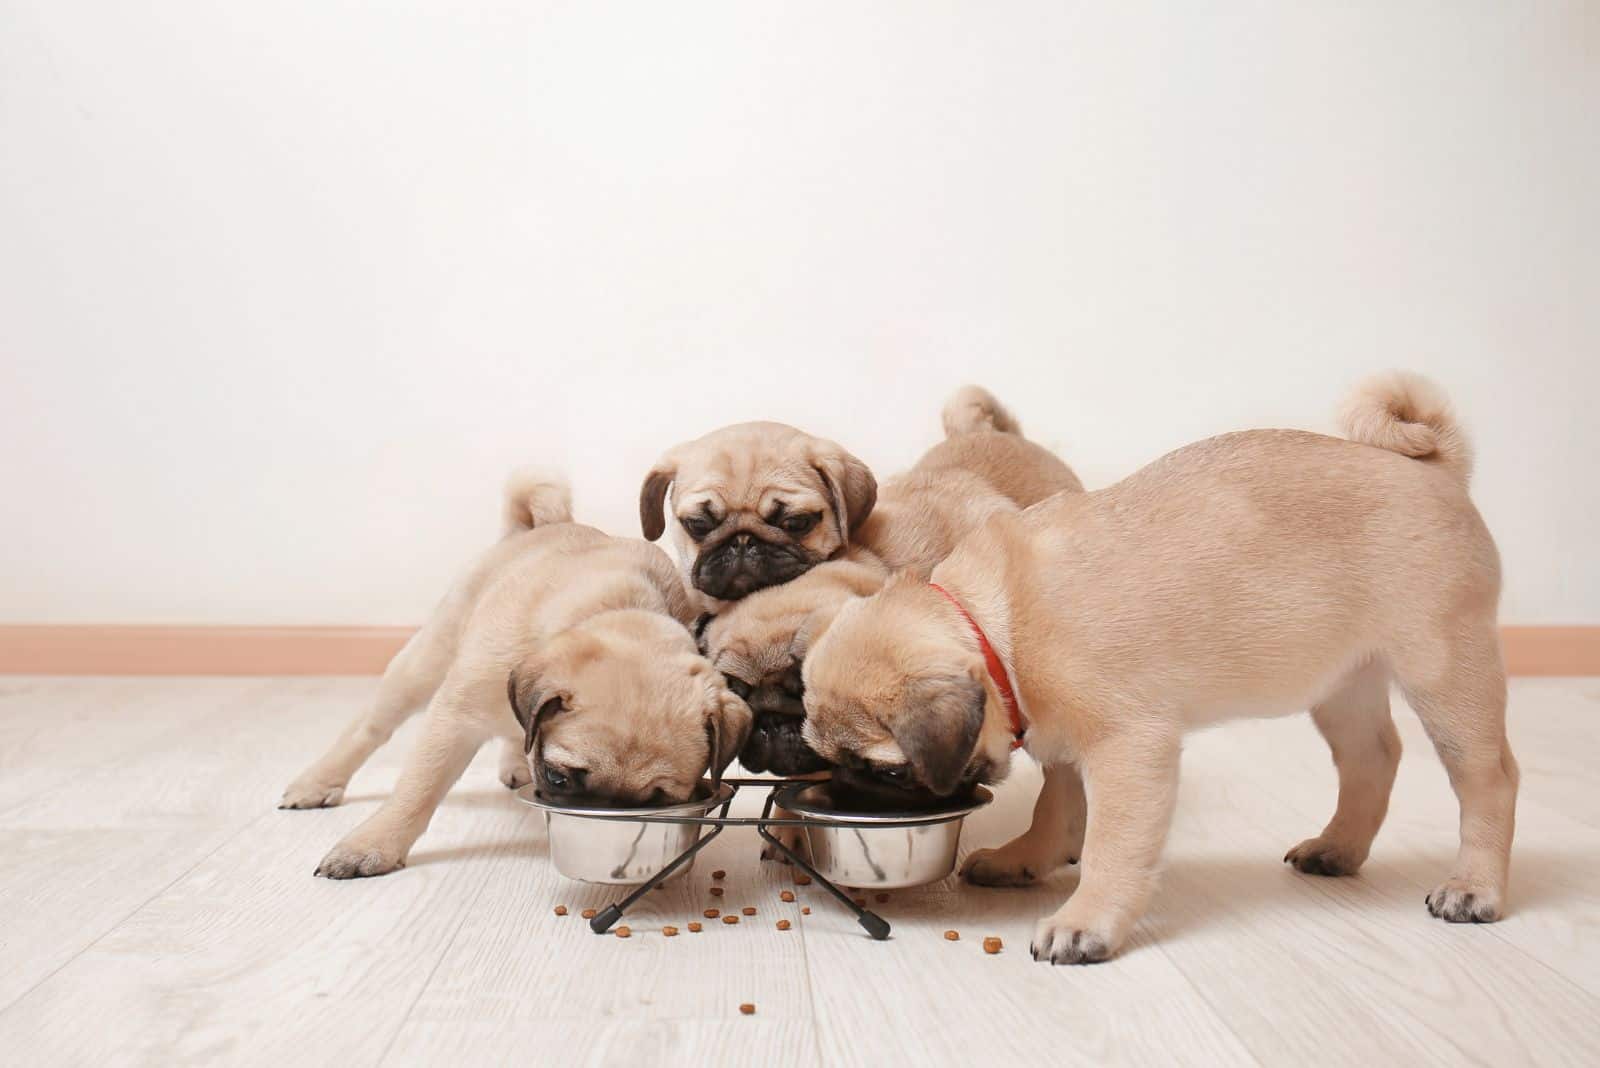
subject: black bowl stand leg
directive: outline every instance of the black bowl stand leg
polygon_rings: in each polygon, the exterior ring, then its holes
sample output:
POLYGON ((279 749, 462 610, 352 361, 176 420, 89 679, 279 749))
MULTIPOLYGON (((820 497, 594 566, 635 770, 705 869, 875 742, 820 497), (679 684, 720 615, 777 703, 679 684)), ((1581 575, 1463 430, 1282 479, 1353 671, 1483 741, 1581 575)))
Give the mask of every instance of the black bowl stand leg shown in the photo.
POLYGON ((719 835, 724 828, 716 824, 692 845, 669 864, 651 877, 620 901, 609 906, 597 913, 588 923, 595 934, 604 934, 623 916, 624 911, 679 868, 688 862, 703 848, 719 835))
POLYGON ((818 871, 803 857, 772 834, 765 825, 758 825, 757 830, 763 839, 787 856, 815 881, 855 914, 858 922, 875 941, 888 939, 891 924, 875 913, 859 905, 818 871))

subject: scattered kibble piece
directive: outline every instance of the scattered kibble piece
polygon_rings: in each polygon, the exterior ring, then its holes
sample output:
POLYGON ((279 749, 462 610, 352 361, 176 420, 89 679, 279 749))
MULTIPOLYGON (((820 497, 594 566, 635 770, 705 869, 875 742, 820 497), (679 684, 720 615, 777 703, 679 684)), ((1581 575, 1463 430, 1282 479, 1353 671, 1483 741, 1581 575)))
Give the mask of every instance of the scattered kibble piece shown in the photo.
POLYGON ((718 886, 714 886, 709 889, 709 891, 712 896, 721 897, 725 893, 724 888, 718 886))
POLYGON ((777 929, 781 931, 788 931, 791 927, 791 922, 786 919, 779 919, 776 924, 777 929))
POLYGON ((955 941, 959 940, 959 933, 955 930, 946 930, 944 933, 944 938, 949 941, 955 941))
POLYGON ((802 873, 800 874, 796 874, 794 878, 794 884, 803 886, 812 884, 812 880, 810 876, 802 873))
POLYGON ((984 952, 991 955, 997 954, 1002 950, 1003 946, 1002 940, 998 937, 985 937, 982 944, 984 952))
POLYGON ((721 880, 726 878, 726 871, 720 869, 712 872, 711 877, 715 880, 721 880))
POLYGON ((665 882, 661 883, 657 883, 655 886, 655 890, 661 890, 665 889, 665 882))
POLYGON ((751 1003, 744 1003, 739 1006, 740 1014, 748 1015, 752 1015, 755 1013, 756 1009, 755 1005, 751 1003))
POLYGON ((876 901, 879 903, 884 903, 889 901, 890 895, 886 893, 880 893, 876 895, 876 901))
POLYGON ((856 897, 852 899, 854 903, 858 906, 865 906, 867 902, 864 897, 856 897))
POLYGON ((631 928, 625 924, 616 928, 615 933, 616 937, 621 938, 629 938, 631 935, 631 928))
POLYGON ((692 933, 700 933, 703 929, 703 925, 697 921, 693 921, 688 924, 688 930, 692 933))
POLYGON ((594 918, 596 914, 596 910, 592 908, 583 909, 580 914, 581 918, 590 919, 594 918))
POLYGON ((709 919, 716 919, 720 914, 720 910, 715 908, 709 908, 703 911, 704 916, 709 919))
POLYGON ((789 890, 784 890, 780 892, 780 900, 784 902, 794 902, 796 899, 794 893, 789 890))
POLYGON ((757 910, 755 907, 747 906, 742 908, 743 915, 748 916, 753 916, 757 914, 757 910))
POLYGON ((739 923, 739 916, 732 914, 730 914, 722 917, 722 921, 726 924, 732 925, 739 923))
POLYGON ((812 912, 809 906, 804 906, 801 911, 803 915, 808 915, 812 912))
POLYGON ((662 930, 663 935, 667 937, 673 937, 678 935, 679 931, 677 927, 669 925, 665 925, 662 930))
POLYGON ((564 916, 568 914, 568 908, 564 905, 557 905, 554 910, 555 915, 560 916, 564 916))

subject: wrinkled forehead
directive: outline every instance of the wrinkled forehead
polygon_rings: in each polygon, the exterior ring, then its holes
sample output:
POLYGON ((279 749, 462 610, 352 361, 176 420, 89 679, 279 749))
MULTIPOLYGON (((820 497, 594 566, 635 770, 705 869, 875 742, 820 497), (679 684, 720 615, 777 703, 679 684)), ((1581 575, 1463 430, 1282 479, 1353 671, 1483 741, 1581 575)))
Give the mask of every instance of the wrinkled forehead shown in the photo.
POLYGON ((792 510, 811 510, 826 504, 820 477, 810 466, 802 462, 774 462, 773 458, 754 452, 716 453, 704 463, 682 471, 674 488, 674 507, 681 512, 698 510, 705 502, 720 506, 730 511, 765 511, 781 500, 792 510))
POLYGON ((800 659, 795 649, 797 634, 804 617, 794 613, 787 613, 780 617, 739 620, 730 620, 724 629, 712 636, 708 646, 715 667, 720 671, 753 683, 767 676, 786 671, 800 659))
POLYGON ((901 752, 889 730, 879 720, 864 709, 855 709, 825 701, 807 699, 804 735, 815 750, 825 758, 839 762, 848 755, 868 760, 896 760, 901 752))

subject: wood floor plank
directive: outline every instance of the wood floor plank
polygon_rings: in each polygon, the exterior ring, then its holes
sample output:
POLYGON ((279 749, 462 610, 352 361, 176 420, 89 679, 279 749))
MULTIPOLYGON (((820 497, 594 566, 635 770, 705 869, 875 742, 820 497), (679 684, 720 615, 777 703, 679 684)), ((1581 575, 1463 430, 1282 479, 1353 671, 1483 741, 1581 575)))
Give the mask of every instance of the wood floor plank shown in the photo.
MULTIPOLYGON (((384 797, 409 746, 410 728, 358 776, 342 809, 277 813, 278 792, 372 693, 374 679, 150 679, 0 681, 0 1049, 7 1064, 412 1063, 447 1061, 707 1064, 1062 1063, 1600 1063, 1600 827, 1596 680, 1516 680, 1511 733, 1525 772, 1509 918, 1489 927, 1447 926, 1426 915, 1421 894, 1444 874, 1455 848, 1456 801, 1412 715, 1395 710, 1407 747, 1388 823, 1362 876, 1333 880, 1298 875, 1279 862, 1285 848, 1319 829, 1333 807, 1334 779, 1325 746, 1305 718, 1231 726, 1191 738, 1163 887, 1128 950, 1112 964, 1055 969, 1027 958, 1032 923, 1072 892, 1071 869, 1028 891, 978 890, 948 881, 872 903, 895 926, 892 940, 876 944, 814 886, 785 906, 788 869, 759 861, 751 833, 730 829, 688 876, 650 894, 628 918, 633 938, 594 937, 575 913, 615 894, 562 880, 547 862, 542 824, 496 782, 493 753, 482 754, 398 875, 340 885, 310 878, 318 857, 384 797), (759 916, 687 934, 701 908, 747 905, 759 916), (715 868, 727 869, 723 899, 708 895, 715 868), (998 957, 981 953, 986 934, 1005 939, 998 957)), ((962 849, 1000 843, 1026 821, 1038 772, 1025 765, 998 803, 970 820, 962 849)))
POLYGON ((724 1020, 649 1019, 469 1021, 414 1021, 404 1027, 385 1060, 397 1064, 467 1064, 524 1068, 531 1064, 559 1063, 577 1068, 608 1068, 612 1066, 682 1066, 686 1068, 714 1068, 725 1065, 760 1065, 764 1068, 808 1068, 819 1063, 815 1037, 807 1020, 766 1018, 758 1006, 758 1015, 724 1020))
MULTIPOLYGON (((896 1063, 1249 1064, 1253 1058, 1224 1021, 1198 997, 1189 982, 1149 941, 1143 929, 1115 967, 1066 968, 1033 962, 1028 949, 1035 921, 1065 901, 1074 879, 1068 875, 1028 890, 988 890, 961 886, 953 879, 931 887, 894 892, 882 910, 894 925, 893 938, 885 944, 867 944, 853 924, 838 914, 808 917, 807 950, 821 1051, 827 1064, 858 1065, 896 1063), (986 955, 980 947, 985 936, 1000 936, 1005 946, 999 955, 986 955), (945 940, 946 930, 957 930, 959 941, 945 940)), ((999 843, 1027 824, 1040 775, 1032 765, 1022 761, 990 810, 970 822, 963 849, 999 843)))

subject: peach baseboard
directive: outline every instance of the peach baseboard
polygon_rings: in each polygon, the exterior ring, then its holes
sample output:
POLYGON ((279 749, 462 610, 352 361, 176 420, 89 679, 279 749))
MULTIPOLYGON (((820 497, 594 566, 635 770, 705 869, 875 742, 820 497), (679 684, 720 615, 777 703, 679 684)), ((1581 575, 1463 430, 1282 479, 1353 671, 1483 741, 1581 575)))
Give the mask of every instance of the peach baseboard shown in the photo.
MULTIPOLYGON (((0 625, 0 675, 377 675, 413 633, 412 627, 287 627, 98 625, 0 625)), ((1600 676, 1600 626, 1506 626, 1501 630, 1508 669, 1513 676, 1600 676)))

